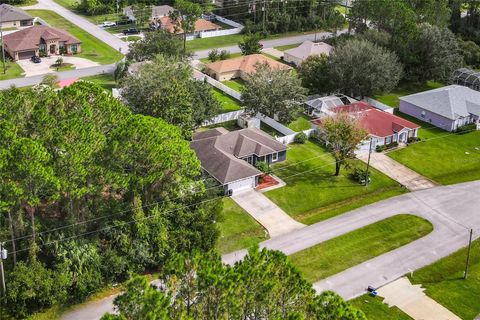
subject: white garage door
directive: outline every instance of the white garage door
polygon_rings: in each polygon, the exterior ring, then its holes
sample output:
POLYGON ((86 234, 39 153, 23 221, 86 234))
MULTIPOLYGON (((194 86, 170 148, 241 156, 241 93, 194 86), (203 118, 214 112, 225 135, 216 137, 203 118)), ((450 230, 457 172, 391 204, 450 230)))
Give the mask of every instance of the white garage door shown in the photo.
POLYGON ((255 177, 245 179, 236 181, 228 184, 228 190, 232 190, 233 195, 234 194, 240 192, 240 191, 249 190, 255 187, 255 177))

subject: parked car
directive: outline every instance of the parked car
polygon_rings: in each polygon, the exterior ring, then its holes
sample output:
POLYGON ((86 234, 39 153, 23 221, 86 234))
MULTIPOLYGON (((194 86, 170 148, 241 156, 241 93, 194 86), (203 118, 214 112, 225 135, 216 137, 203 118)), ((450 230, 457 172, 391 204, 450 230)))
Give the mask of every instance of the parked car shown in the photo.
POLYGON ((35 55, 33 56, 32 56, 30 60, 34 63, 41 63, 41 58, 35 55))
POLYGON ((124 25, 133 24, 134 22, 133 20, 127 19, 123 19, 125 20, 120 20, 116 22, 116 25, 124 25))
POLYGON ((125 29, 123 32, 124 35, 138 34, 140 33, 138 29, 134 28, 127 28, 129 29, 125 29))
POLYGON ((116 26, 116 23, 114 22, 108 21, 106 21, 102 23, 102 27, 112 27, 116 26))

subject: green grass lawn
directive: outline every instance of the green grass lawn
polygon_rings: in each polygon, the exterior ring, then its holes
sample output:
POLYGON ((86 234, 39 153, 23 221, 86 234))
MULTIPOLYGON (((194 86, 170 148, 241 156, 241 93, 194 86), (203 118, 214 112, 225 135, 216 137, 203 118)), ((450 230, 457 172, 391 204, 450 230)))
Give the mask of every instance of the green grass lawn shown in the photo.
POLYGON ((436 82, 430 81, 425 82, 427 83, 421 84, 417 84, 407 83, 401 84, 395 89, 390 92, 391 93, 380 95, 374 95, 373 98, 383 103, 392 107, 398 107, 400 102, 399 99, 400 97, 416 93, 438 88, 444 86, 444 84, 436 82))
POLYGON ((378 256, 382 254, 393 250, 411 242, 424 236, 432 231, 433 227, 431 223, 417 216, 402 214, 385 219, 319 244, 291 255, 290 259, 303 274, 308 281, 313 282, 323 279, 378 256))
POLYGON ((4 80, 17 78, 24 77, 23 72, 24 74, 24 70, 16 63, 7 59, 6 60, 6 72, 4 75, 3 70, 3 64, 0 60, 0 80, 4 80))
MULTIPOLYGON (((350 170, 342 168, 339 177, 334 176, 335 169, 334 158, 324 148, 313 142, 309 141, 304 144, 290 144, 287 153, 287 160, 273 166, 273 172, 288 184, 284 187, 266 192, 265 195, 273 201, 296 220, 306 224, 311 224, 357 208, 375 202, 406 192, 399 184, 376 170, 371 171, 372 182, 366 187, 349 178, 350 170)), ((352 161, 352 166, 367 166, 361 161, 352 161)))
POLYGON ((214 96, 220 103, 222 107, 221 112, 221 113, 225 113, 233 111, 240 110, 241 106, 239 101, 229 96, 218 89, 212 87, 212 91, 214 96))
POLYGON ((286 50, 298 47, 301 43, 296 43, 298 44, 293 44, 281 46, 276 47, 274 48, 280 51, 286 51, 286 50))
POLYGON ((53 1, 60 5, 68 9, 73 9, 76 5, 79 2, 76 0, 55 0, 53 1))
POLYGON ((388 153, 388 156, 432 180, 442 184, 451 184, 476 180, 480 179, 480 131, 476 131, 461 135, 453 134, 437 129, 432 133, 433 129, 425 129, 423 135, 429 134, 431 140, 427 140, 410 145, 406 148, 396 151, 388 153))
POLYGON ((90 76, 82 78, 82 80, 89 81, 98 84, 108 91, 111 92, 112 88, 116 88, 117 86, 113 75, 111 74, 99 74, 101 75, 90 76))
POLYGON ((122 41, 127 42, 133 42, 131 41, 135 42, 142 39, 142 37, 140 36, 129 36, 121 38, 122 41))
POLYGON ((223 201, 224 206, 222 214, 222 220, 219 222, 220 236, 218 244, 218 249, 222 254, 245 248, 248 248, 269 238, 263 227, 256 221, 230 198, 224 198, 223 201))
POLYGON ((57 67, 56 64, 51 65, 50 67, 52 71, 61 71, 74 70, 75 68, 76 67, 72 64, 68 63, 62 63, 61 66, 57 67))
POLYGON ((82 52, 74 56, 84 58, 103 64, 108 64, 116 62, 123 58, 122 54, 105 43, 70 22, 61 16, 54 12, 49 10, 28 10, 27 12, 33 16, 37 16, 47 21, 50 25, 67 31, 77 38, 82 42, 81 46, 82 52))
MULTIPOLYGON (((416 271, 410 279, 412 283, 419 284, 426 288, 426 294, 444 306, 463 319, 473 320, 476 316, 480 314, 480 240, 475 240, 472 245, 468 276, 466 280, 462 279, 466 261, 467 251, 466 247, 449 256, 444 258, 433 264, 416 271)), ((467 239, 467 233, 465 233, 465 239, 467 239)))
POLYGON ((384 300, 380 297, 373 297, 369 295, 364 295, 349 301, 350 304, 360 310, 363 311, 367 318, 367 319, 376 320, 388 319, 389 320, 414 320, 412 318, 402 311, 397 307, 389 307, 381 301, 384 300))
POLYGON ((288 124, 288 128, 289 128, 294 131, 299 132, 305 130, 311 129, 311 126, 310 119, 306 116, 302 114, 300 117, 288 124))
POLYGON ((240 79, 235 79, 224 81, 222 83, 227 86, 237 91, 237 92, 241 92, 245 84, 245 81, 239 78, 240 79))
POLYGON ((263 122, 261 122, 260 125, 260 129, 265 132, 272 136, 273 137, 281 137, 285 135, 281 133, 275 129, 263 122))

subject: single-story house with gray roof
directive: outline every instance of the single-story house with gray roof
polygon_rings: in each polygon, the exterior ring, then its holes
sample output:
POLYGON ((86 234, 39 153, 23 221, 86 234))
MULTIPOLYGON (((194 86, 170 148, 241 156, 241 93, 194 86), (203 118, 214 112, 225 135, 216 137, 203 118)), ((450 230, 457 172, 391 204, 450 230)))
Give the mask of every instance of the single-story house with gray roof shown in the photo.
POLYGON ((18 28, 32 26, 34 18, 26 12, 20 8, 8 4, 2 3, 4 4, 0 4, 0 17, 1 25, 2 29, 13 28, 18 28))
POLYGON ((447 131, 454 131, 464 125, 475 123, 477 125, 477 129, 480 128, 480 92, 474 90, 464 86, 456 85, 452 85, 436 89, 401 97, 399 110, 404 113, 431 124, 447 131))
POLYGON ((254 128, 250 128, 234 131, 229 131, 223 128, 215 128, 210 130, 194 134, 192 141, 190 145, 197 155, 201 163, 202 169, 219 182, 224 188, 225 193, 230 195, 245 190, 249 190, 256 187, 258 183, 258 178, 263 174, 254 165, 259 161, 263 161, 270 164, 286 160, 287 147, 259 129, 254 128))

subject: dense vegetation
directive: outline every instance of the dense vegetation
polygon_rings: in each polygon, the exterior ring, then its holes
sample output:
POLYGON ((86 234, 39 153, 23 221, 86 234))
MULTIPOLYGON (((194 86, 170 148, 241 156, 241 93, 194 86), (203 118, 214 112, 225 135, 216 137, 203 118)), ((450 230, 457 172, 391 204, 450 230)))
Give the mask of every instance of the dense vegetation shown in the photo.
POLYGON ((138 277, 129 282, 126 292, 114 300, 120 315, 105 315, 102 320, 127 319, 206 319, 316 319, 321 320, 334 319, 355 320, 366 319, 362 312, 354 309, 335 293, 327 291, 317 296, 310 283, 304 279, 282 252, 252 249, 246 257, 232 266, 222 264, 220 257, 214 253, 203 254, 198 252, 188 255, 177 255, 161 270, 157 288, 150 286, 146 280, 138 277))
POLYGON ((126 280, 133 273, 156 267, 167 260, 173 252, 212 249, 215 245, 218 232, 214 224, 220 205, 214 196, 208 195, 200 177, 200 164, 179 129, 159 119, 132 113, 128 108, 98 86, 87 82, 80 82, 60 91, 45 87, 24 90, 12 89, 0 92, 0 239, 11 239, 5 243, 11 257, 6 262, 8 290, 7 301, 11 314, 20 317, 53 304, 80 300, 109 282, 126 280))

